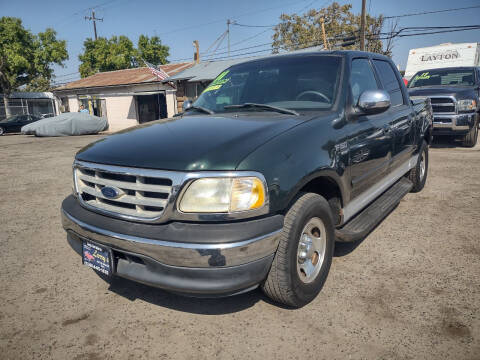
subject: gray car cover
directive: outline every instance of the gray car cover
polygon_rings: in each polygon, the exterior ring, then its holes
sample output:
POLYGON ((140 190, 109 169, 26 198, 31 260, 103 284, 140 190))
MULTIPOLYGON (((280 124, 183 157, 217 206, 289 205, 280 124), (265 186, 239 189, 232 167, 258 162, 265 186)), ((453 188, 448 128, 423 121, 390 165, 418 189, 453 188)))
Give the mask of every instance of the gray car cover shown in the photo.
POLYGON ((97 134, 97 133, 108 129, 108 123, 106 118, 94 116, 86 113, 74 112, 76 113, 63 113, 57 116, 43 119, 24 126, 21 129, 22 134, 34 135, 43 137, 54 136, 67 136, 78 135, 97 134))

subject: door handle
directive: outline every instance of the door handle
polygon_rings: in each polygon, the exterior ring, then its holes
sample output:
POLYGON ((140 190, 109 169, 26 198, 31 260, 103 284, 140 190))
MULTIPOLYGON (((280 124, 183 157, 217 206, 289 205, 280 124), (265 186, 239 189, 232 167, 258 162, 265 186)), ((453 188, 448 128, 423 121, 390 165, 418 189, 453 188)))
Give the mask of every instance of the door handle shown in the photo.
POLYGON ((391 126, 389 125, 385 125, 383 128, 384 135, 385 134, 387 134, 391 132, 392 130, 391 126))

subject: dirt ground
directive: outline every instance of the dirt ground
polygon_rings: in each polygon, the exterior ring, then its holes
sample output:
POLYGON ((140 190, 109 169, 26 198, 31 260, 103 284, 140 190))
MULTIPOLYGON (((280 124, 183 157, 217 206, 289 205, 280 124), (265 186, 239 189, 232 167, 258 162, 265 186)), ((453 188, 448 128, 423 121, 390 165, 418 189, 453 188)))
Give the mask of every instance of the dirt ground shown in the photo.
POLYGON ((430 169, 426 187, 420 194, 408 194, 393 212, 361 243, 338 245, 330 274, 323 291, 312 303, 299 310, 286 309, 273 304, 258 290, 231 298, 202 300, 183 297, 121 279, 108 284, 81 263, 80 257, 68 246, 61 224, 59 208, 63 198, 71 192, 71 164, 76 150, 101 137, 38 138, 12 135, 0 137, 0 359, 202 359, 206 358, 237 359, 480 359, 480 145, 468 150, 445 140, 434 143, 430 152, 430 169))

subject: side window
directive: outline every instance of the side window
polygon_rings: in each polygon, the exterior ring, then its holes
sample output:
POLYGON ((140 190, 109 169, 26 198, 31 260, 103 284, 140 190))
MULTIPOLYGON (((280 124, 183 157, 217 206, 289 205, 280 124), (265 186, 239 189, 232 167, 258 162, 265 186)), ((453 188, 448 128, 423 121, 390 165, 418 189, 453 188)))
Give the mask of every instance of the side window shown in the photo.
POLYGON ((391 100, 391 105, 394 106, 403 105, 403 96, 400 85, 393 69, 390 63, 386 61, 378 60, 372 60, 378 72, 381 81, 385 90, 389 93, 391 100))
POLYGON ((351 68, 350 85, 353 97, 353 104, 357 104, 359 98, 362 93, 367 90, 372 90, 379 89, 372 69, 370 63, 367 59, 353 59, 352 62, 351 68))

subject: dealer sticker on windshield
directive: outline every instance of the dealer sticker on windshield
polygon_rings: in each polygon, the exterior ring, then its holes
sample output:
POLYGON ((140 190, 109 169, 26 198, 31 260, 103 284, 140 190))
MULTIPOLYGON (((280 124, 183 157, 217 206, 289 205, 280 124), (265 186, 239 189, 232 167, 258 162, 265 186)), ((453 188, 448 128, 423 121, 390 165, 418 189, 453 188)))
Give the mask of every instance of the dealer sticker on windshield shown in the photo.
POLYGON ((219 75, 203 92, 204 93, 211 91, 220 89, 223 85, 229 81, 230 81, 230 78, 225 76, 227 76, 230 70, 226 70, 219 75))
POLYGON ((110 251, 95 244, 85 241, 84 240, 82 248, 82 254, 83 264, 88 266, 108 276, 111 274, 111 270, 110 251))

